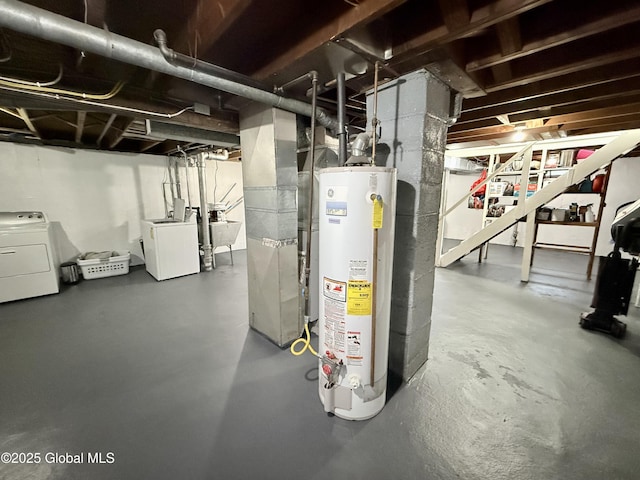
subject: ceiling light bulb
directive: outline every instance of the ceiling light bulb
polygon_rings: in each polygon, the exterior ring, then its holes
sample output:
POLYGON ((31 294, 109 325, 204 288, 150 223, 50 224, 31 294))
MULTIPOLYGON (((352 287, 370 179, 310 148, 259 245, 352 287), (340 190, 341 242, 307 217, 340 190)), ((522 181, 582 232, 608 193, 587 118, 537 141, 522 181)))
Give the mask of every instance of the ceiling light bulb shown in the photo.
POLYGON ((525 135, 524 131, 525 127, 521 126, 517 126, 512 136, 512 140, 516 142, 522 141, 524 140, 526 135, 525 135))

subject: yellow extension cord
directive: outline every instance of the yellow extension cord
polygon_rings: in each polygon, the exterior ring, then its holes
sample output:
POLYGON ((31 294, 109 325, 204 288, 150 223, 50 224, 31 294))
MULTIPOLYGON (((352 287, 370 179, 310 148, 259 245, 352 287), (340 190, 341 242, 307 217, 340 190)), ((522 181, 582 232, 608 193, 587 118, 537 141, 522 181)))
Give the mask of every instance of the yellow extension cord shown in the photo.
POLYGON ((310 341, 310 334, 308 326, 308 323, 305 323, 304 331, 305 333, 305 337, 300 338, 296 340, 292 343, 290 347, 290 351, 293 355, 298 356, 302 355, 308 349, 314 356, 319 357, 318 353, 312 348, 310 341), (299 350, 296 349, 296 345, 302 343, 304 346, 299 350))

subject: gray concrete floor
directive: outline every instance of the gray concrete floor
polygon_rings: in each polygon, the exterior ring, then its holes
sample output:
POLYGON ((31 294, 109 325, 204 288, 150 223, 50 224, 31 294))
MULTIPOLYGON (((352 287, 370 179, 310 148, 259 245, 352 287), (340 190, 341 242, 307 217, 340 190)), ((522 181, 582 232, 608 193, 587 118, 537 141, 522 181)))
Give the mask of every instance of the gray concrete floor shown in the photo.
POLYGON ((83 282, 63 290, 61 294, 0 305, 0 452, 41 453, 40 464, 20 465, 0 463, 0 479, 379 479, 640 479, 640 314, 631 307, 627 338, 621 341, 578 329, 578 314, 589 306, 593 285, 583 280, 584 256, 539 252, 529 285, 519 284, 518 250, 493 246, 488 262, 478 265, 474 254, 446 269, 437 270, 430 359, 409 384, 394 392, 382 413, 367 422, 350 422, 326 416, 318 399, 314 357, 292 357, 247 327, 246 256, 237 251, 234 267, 220 254, 216 271, 158 283, 141 268, 134 268, 130 275, 83 282), (46 463, 44 455, 52 453, 86 453, 82 464, 46 463), (87 464, 86 452, 114 453, 113 464, 87 464))

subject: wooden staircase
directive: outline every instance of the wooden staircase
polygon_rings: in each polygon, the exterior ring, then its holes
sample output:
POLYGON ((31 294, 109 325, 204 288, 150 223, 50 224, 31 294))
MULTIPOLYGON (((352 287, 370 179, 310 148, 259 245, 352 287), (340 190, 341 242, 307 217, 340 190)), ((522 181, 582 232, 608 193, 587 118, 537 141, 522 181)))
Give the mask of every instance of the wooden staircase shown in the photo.
MULTIPOLYGON (((535 214, 536 210, 564 192, 569 187, 581 181, 609 164, 614 160, 630 151, 640 143, 640 128, 619 133, 591 155, 545 186, 536 191, 532 196, 526 198, 526 187, 515 208, 499 217, 465 240, 455 247, 442 254, 441 250, 444 220, 445 216, 468 199, 466 195, 445 212, 441 212, 440 219, 436 262, 437 266, 446 267, 484 244, 530 214, 535 214)), ((523 147, 473 190, 469 194, 481 188, 501 173, 516 159, 522 158, 523 162, 520 184, 526 186, 529 178, 531 161, 533 151, 546 149, 545 142, 532 142, 523 147)), ((457 151, 453 150, 451 155, 460 155, 457 151)), ((563 148, 572 148, 569 143, 563 148)))

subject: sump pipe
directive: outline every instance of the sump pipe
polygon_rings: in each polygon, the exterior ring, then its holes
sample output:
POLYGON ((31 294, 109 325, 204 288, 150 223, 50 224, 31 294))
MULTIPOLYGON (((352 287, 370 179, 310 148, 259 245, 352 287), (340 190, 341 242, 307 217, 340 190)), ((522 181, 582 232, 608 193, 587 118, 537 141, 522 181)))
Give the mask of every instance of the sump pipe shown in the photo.
POLYGON ((204 271, 211 271, 214 265, 213 250, 211 242, 209 227, 209 220, 207 200, 206 173, 206 158, 204 154, 199 154, 197 157, 198 177, 199 181, 200 203, 201 225, 202 248, 204 253, 203 260, 204 271))
MULTIPOLYGON (((0 26, 28 35, 69 46, 85 52, 89 52, 126 63, 187 80, 291 112, 311 117, 313 108, 307 103, 297 100, 283 97, 261 89, 224 78, 196 69, 194 65, 187 67, 181 65, 169 63, 158 48, 113 33, 16 0, 0 0, 0 26)), ((317 109, 316 118, 320 124, 333 131, 338 131, 338 121, 323 110, 317 109)), ((201 67, 206 62, 200 62, 201 67)))

